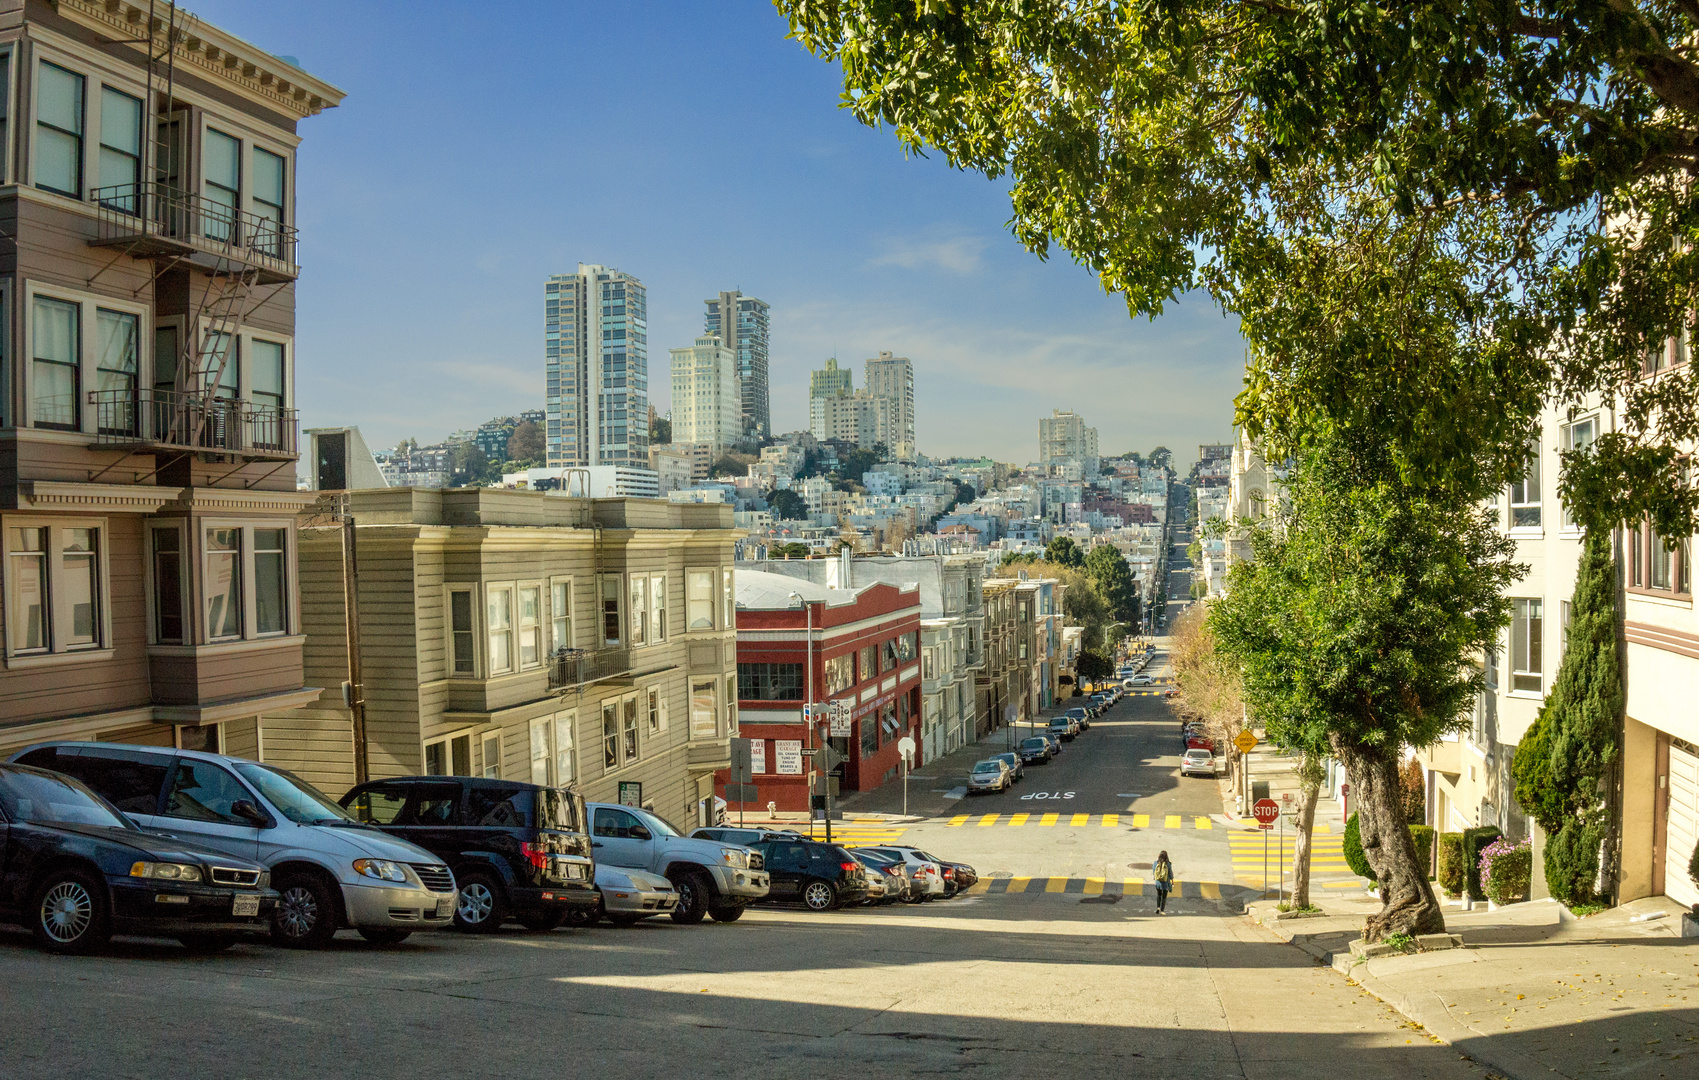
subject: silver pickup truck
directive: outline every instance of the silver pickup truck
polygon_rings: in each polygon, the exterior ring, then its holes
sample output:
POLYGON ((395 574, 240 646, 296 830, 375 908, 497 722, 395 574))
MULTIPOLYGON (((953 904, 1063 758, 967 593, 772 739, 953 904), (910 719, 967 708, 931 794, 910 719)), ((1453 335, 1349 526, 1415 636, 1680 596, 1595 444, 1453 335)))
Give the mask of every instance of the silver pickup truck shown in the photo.
POLYGON ((747 903, 767 896, 770 881, 761 854, 741 846, 685 837, 659 816, 634 807, 594 802, 586 804, 591 818, 593 855, 597 863, 639 869, 662 875, 671 881, 679 897, 670 917, 680 924, 695 924, 709 914, 718 922, 732 922, 741 916, 747 903))

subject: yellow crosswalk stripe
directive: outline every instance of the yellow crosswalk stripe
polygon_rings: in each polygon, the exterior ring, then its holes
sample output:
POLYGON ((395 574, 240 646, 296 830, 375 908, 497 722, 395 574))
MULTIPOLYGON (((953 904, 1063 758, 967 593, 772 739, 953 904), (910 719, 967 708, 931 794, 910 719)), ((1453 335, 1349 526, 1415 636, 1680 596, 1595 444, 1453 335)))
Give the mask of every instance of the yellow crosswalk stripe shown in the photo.
POLYGON ((1051 877, 1046 881, 1045 890, 1046 893, 1059 893, 1064 892, 1068 878, 1063 877, 1051 877))
POLYGON ((1011 826, 1021 826, 1027 823, 1030 816, 1028 813, 1018 813, 1012 815, 1008 823, 1011 826))
POLYGON ((1212 819, 1206 816, 1199 816, 1195 818, 1195 827, 1200 830, 1212 830, 1214 824, 1212 819))
POLYGON ((1360 887, 1360 881, 1352 880, 1354 881, 1327 882, 1321 883, 1323 888, 1330 888, 1339 889, 1356 887, 1360 887))
POLYGON ((965 891, 967 895, 978 895, 986 893, 989 890, 990 882, 982 879, 965 891))
POLYGON ((1180 815, 1174 814, 1170 814, 1165 817, 1164 828, 1179 828, 1181 820, 1180 815))
POLYGON ((1059 818, 1059 814, 1055 813, 1045 813, 1040 820, 1040 826, 1054 826, 1059 818))
POLYGON ((1028 877, 1015 877, 1010 879, 1007 892, 1013 893, 1024 892, 1031 879, 1028 877))
POLYGON ((972 815, 964 814, 953 816, 947 824, 952 827, 963 825, 970 819, 972 815))
POLYGON ((1083 890, 1084 894, 1089 896, 1100 895, 1103 891, 1105 881, 1101 878, 1087 878, 1083 890))
POLYGON ((1326 834, 1330 834, 1332 831, 1331 826, 1327 824, 1318 824, 1313 827, 1313 833, 1326 834))
POLYGON ((1123 881, 1123 894, 1130 896, 1141 896, 1143 893, 1143 884, 1142 880, 1133 878, 1125 878, 1123 881))
POLYGON ((978 827, 985 827, 993 825, 1000 819, 1000 814, 993 813, 983 815, 978 823, 978 827))
POLYGON ((1150 824, 1150 815, 1146 814, 1135 814, 1133 818, 1134 828, 1148 828, 1150 824))
POLYGON ((1091 815, 1083 813, 1077 813, 1072 815, 1070 826, 1083 826, 1087 824, 1091 815))
POLYGON ((1113 827, 1118 825, 1120 815, 1116 814, 1106 814, 1102 816, 1101 825, 1104 827, 1113 827))
POLYGON ((1215 882, 1201 882, 1199 884, 1201 895, 1207 899, 1220 899, 1219 885, 1215 882))

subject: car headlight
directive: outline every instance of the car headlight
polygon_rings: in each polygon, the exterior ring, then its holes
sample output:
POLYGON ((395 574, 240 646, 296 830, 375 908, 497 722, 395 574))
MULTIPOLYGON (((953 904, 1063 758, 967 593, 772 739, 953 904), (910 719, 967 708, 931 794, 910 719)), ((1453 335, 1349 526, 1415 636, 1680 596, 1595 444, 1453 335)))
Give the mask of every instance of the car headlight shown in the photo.
POLYGON ((361 875, 380 880, 405 883, 408 879, 405 871, 400 864, 388 860, 368 859, 360 859, 352 864, 355 871, 361 875))
POLYGON ((146 878, 170 880, 185 882, 198 882, 203 878, 200 868, 194 865, 164 862, 149 862, 139 861, 134 863, 130 869, 130 876, 138 878, 146 878))
POLYGON ((741 869, 747 867, 747 857, 743 851, 731 848, 722 848, 722 857, 727 865, 741 869))

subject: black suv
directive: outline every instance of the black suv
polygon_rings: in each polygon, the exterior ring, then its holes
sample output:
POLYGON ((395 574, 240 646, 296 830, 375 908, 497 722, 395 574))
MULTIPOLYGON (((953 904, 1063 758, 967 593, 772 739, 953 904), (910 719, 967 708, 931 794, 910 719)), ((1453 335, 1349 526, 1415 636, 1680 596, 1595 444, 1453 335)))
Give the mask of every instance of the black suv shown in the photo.
POLYGON ((352 816, 437 855, 449 865, 460 890, 454 925, 467 932, 493 932, 510 918, 533 930, 553 930, 575 912, 594 913, 598 900, 583 798, 570 790, 509 781, 456 776, 421 776, 369 782, 351 789, 339 802, 352 816))
POLYGON ((28 925, 43 948, 57 952, 84 952, 102 945, 114 932, 173 936, 193 951, 216 952, 235 944, 241 935, 266 932, 278 894, 269 887, 269 874, 261 864, 169 837, 144 833, 110 803, 70 776, 25 766, 0 763, 0 914, 28 925))
POLYGON ((761 840, 745 845, 762 854, 770 880, 770 889, 766 899, 776 901, 799 901, 813 911, 825 911, 864 900, 868 892, 866 867, 840 845, 789 837, 761 840))

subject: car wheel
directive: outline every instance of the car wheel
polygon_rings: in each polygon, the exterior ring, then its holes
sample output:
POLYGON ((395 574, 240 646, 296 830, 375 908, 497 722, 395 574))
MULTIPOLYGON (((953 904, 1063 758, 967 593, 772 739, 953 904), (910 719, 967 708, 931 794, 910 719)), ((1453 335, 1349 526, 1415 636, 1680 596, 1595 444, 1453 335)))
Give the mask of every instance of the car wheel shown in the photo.
POLYGON ((189 952, 200 955, 213 955, 227 950, 237 943, 238 939, 235 935, 213 934, 186 934, 178 937, 179 943, 189 952))
POLYGON ((725 904, 710 907, 709 914, 715 922, 728 923, 737 921, 746 911, 744 904, 725 904))
POLYGON ((499 930, 507 915, 507 905, 500 885, 488 874, 476 870, 465 874, 459 881, 459 893, 454 919, 455 928, 468 933, 487 933, 499 930))
POLYGON ((397 945, 405 941, 413 931, 396 929, 372 928, 361 928, 357 931, 363 939, 372 944, 388 946, 397 945))
POLYGON ((106 887, 94 874, 78 869, 64 869, 51 874, 37 889, 33 906, 35 914, 32 928, 38 941, 49 951, 68 953, 86 952, 106 942, 111 936, 109 904, 106 887))
POLYGON ((607 921, 615 927, 626 928, 633 926, 644 918, 644 916, 627 914, 607 914, 607 921))
POLYGON ((545 932, 554 930, 563 924, 567 919, 569 912, 565 909, 556 909, 520 915, 517 920, 527 929, 534 932, 545 932))
POLYGON ((272 934, 275 943, 292 948, 315 949, 327 946, 338 929, 337 898, 330 886, 317 877, 306 875, 289 875, 276 885, 280 895, 274 911, 272 934))
POLYGON ((820 880, 814 880, 807 883, 802 890, 802 900, 810 910, 818 912, 828 911, 837 907, 839 902, 835 886, 828 882, 820 880))
POLYGON ((568 910, 565 919, 566 925, 576 928, 592 927, 602 918, 599 906, 594 908, 584 907, 574 907, 568 910))
POLYGON ((705 876, 700 871, 680 871, 671 880, 678 897, 670 916, 674 922, 683 925, 698 925, 707 914, 712 897, 711 888, 705 876))

